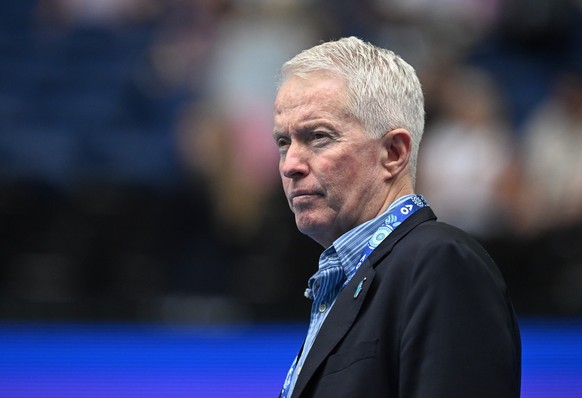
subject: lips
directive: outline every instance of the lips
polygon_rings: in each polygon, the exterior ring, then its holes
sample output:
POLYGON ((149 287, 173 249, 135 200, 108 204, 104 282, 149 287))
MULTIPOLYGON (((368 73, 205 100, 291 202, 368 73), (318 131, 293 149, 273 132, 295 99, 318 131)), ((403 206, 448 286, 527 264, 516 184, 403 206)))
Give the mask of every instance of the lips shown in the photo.
POLYGON ((321 196, 323 195, 321 191, 315 190, 295 190, 289 195, 289 199, 290 203, 294 203, 295 201, 308 200, 313 197, 317 196, 321 196))
POLYGON ((314 190, 294 190, 289 196, 289 197, 291 200, 297 197, 306 196, 311 196, 320 195, 320 193, 318 191, 314 190))

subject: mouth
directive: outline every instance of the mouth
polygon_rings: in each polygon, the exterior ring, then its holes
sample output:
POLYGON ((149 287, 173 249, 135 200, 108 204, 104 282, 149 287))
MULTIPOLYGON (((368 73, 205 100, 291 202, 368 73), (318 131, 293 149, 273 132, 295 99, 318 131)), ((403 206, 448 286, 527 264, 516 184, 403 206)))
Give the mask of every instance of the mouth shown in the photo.
POLYGON ((298 191, 294 191, 289 195, 289 199, 290 203, 294 204, 296 202, 300 202, 305 200, 309 200, 314 197, 323 195, 319 192, 314 190, 296 190, 298 191))

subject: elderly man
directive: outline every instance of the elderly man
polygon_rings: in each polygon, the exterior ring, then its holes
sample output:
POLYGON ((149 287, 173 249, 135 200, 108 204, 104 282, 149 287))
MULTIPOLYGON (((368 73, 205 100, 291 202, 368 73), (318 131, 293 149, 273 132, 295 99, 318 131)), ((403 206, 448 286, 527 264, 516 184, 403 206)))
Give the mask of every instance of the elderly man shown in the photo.
POLYGON ((306 294, 313 302, 309 327, 305 341, 290 369, 281 392, 281 397, 429 397, 433 398, 520 397, 520 339, 517 321, 502 277, 493 261, 481 246, 463 231, 439 222, 423 197, 414 192, 416 159, 424 125, 424 101, 419 81, 413 68, 392 52, 351 37, 318 45, 297 55, 283 66, 281 83, 275 103, 273 136, 280 153, 279 168, 284 190, 298 228, 325 248, 319 259, 319 269, 309 280, 306 294))

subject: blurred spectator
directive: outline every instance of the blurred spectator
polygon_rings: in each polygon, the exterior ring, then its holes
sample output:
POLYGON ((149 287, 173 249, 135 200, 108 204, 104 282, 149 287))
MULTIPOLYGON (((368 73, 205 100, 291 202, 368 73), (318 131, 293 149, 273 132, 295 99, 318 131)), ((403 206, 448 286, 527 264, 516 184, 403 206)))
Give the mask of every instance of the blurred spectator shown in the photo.
POLYGON ((519 134, 528 115, 548 96, 553 81, 556 75, 570 57, 578 58, 581 51, 582 20, 579 6, 575 4, 578 0, 504 0, 499 2, 499 15, 492 30, 471 48, 470 57, 476 63, 489 72, 498 83, 503 95, 507 99, 508 114, 515 132, 519 134))
POLYGON ((579 70, 563 74, 558 80, 553 93, 531 116, 525 126, 521 150, 522 158, 522 193, 519 204, 520 214, 517 227, 523 233, 534 234, 582 222, 582 74, 579 70))
POLYGON ((436 102, 440 103, 439 113, 428 127, 421 147, 422 155, 418 157, 425 160, 419 163, 419 192, 424 193, 440 219, 460 227, 481 238, 488 237, 502 232, 506 227, 506 198, 502 189, 504 174, 511 163, 512 155, 511 133, 503 116, 501 103, 495 86, 488 76, 478 70, 461 66, 449 71, 442 81, 436 102))
MULTIPOLYGON (((531 115, 526 121, 520 146, 521 166, 516 181, 516 193, 515 231, 523 243, 521 273, 517 267, 514 272, 521 275, 514 280, 520 284, 518 304, 528 312, 576 315, 582 314, 582 248, 580 244, 582 237, 582 75, 579 68, 575 68, 557 77, 552 94, 531 115)), ((508 258, 517 256, 514 245, 508 258)))
POLYGON ((212 49, 205 61, 205 72, 201 89, 202 97, 183 109, 177 120, 176 141, 180 161, 192 176, 199 175, 207 186, 212 206, 213 233, 230 251, 230 263, 233 291, 242 302, 248 303, 256 314, 278 316, 281 306, 303 300, 304 279, 309 271, 303 275, 291 259, 305 254, 292 251, 292 220, 280 209, 286 206, 277 173, 278 153, 272 139, 272 114, 279 66, 294 53, 315 43, 318 36, 310 18, 297 3, 286 1, 252 1, 248 2, 232 2, 215 33, 212 49), (287 267, 272 267, 283 260, 289 262, 287 267))
POLYGON ((181 115, 178 131, 178 145, 183 163, 194 172, 200 173, 206 177, 216 207, 215 214, 222 227, 233 232, 238 231, 237 239, 251 239, 261 223, 261 217, 264 206, 278 186, 277 169, 278 155, 271 136, 272 124, 272 104, 274 100, 276 80, 279 66, 289 55, 313 42, 316 36, 308 18, 302 21, 302 30, 296 30, 302 10, 289 2, 236 2, 222 20, 217 32, 212 51, 209 55, 203 89, 204 97, 199 104, 189 108, 181 115))
MULTIPOLYGON (((272 181, 275 168, 272 163, 272 159, 267 160, 267 166, 254 166, 251 162, 253 145, 252 137, 246 137, 244 131, 239 131, 240 126, 228 119, 219 109, 202 104, 194 104, 184 108, 177 126, 177 146, 182 162, 189 170, 192 176, 198 176, 208 187, 213 210, 212 215, 214 228, 227 233, 232 243, 240 244, 246 242, 253 237, 260 225, 265 203, 269 198, 272 191, 272 181), (244 164, 247 159, 250 164, 244 164)), ((256 126, 259 132, 265 132, 265 126, 256 126)), ((263 160, 257 152, 257 160, 263 160)))

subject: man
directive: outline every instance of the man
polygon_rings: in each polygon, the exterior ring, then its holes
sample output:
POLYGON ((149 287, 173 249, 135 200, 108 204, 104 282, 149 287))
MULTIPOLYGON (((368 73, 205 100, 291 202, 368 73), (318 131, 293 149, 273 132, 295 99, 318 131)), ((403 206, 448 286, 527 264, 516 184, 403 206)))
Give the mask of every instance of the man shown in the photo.
POLYGON ((281 393, 281 397, 429 397, 433 398, 520 397, 520 340, 517 322, 500 272, 483 248, 461 230, 439 222, 425 200, 414 192, 416 157, 424 126, 423 94, 414 69, 393 53, 352 37, 319 45, 303 52, 284 64, 274 112, 274 138, 280 153, 279 167, 284 190, 299 230, 326 248, 320 258, 318 271, 309 281, 306 295, 313 300, 309 329, 303 346, 291 367, 281 393))

